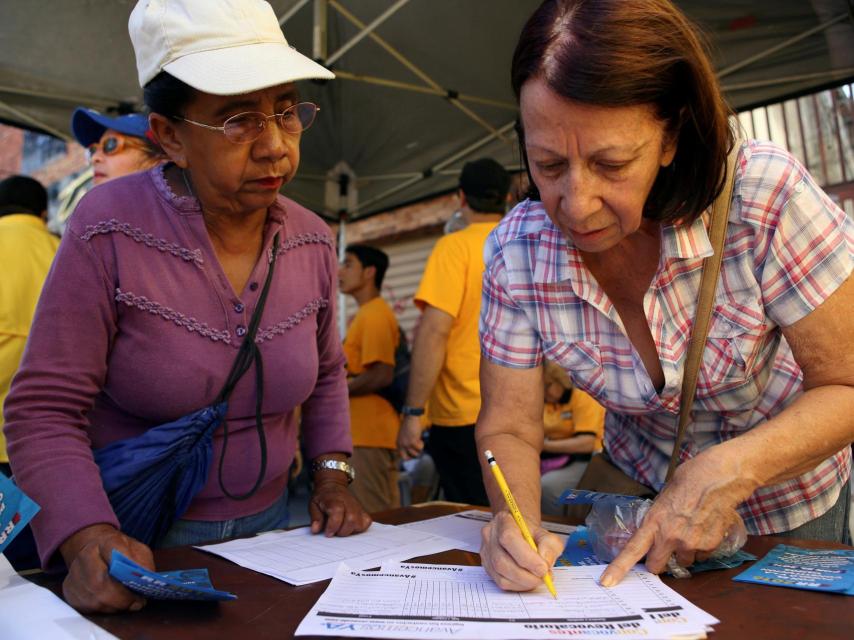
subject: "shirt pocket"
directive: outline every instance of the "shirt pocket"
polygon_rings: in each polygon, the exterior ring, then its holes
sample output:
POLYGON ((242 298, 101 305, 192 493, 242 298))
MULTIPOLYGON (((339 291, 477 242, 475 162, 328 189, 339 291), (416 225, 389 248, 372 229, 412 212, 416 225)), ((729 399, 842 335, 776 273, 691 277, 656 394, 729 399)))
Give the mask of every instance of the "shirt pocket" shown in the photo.
POLYGON ((558 341, 543 344, 544 358, 555 362, 565 369, 571 377, 575 386, 597 398, 604 397, 605 383, 605 378, 599 346, 593 342, 583 341, 577 341, 569 343, 558 341))
POLYGON ((703 365, 701 373, 701 385, 705 387, 714 394, 715 388, 725 384, 728 388, 752 380, 754 368, 768 332, 768 324, 765 317, 758 309, 746 304, 729 304, 717 306, 713 311, 706 345, 703 356, 703 365), (706 383, 702 385, 703 377, 706 383))

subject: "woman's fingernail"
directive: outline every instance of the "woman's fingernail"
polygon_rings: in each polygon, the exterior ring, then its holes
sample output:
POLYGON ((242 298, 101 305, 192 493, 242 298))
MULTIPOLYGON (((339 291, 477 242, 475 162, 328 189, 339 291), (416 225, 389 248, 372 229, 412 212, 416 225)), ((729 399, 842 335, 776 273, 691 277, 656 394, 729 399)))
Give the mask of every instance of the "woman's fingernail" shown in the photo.
POLYGON ((617 582, 609 575, 603 575, 600 581, 601 586, 608 588, 613 587, 617 582))
POLYGON ((139 611, 143 608, 145 603, 144 601, 138 601, 140 600, 136 601, 135 601, 130 605, 129 610, 133 612, 135 612, 139 611))

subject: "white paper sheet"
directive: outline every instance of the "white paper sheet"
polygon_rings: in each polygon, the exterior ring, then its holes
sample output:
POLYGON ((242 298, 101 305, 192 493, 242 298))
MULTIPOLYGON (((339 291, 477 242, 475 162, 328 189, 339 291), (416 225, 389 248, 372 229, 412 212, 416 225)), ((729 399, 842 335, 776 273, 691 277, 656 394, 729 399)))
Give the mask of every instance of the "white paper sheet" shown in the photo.
POLYGON ((0 555, 0 637, 4 640, 30 640, 34 638, 65 640, 117 640, 115 636, 86 619, 47 589, 37 586, 17 574, 4 556, 0 555))
POLYGON ((196 547, 232 561, 239 565, 295 585, 300 585, 332 578, 340 562, 347 562, 351 568, 366 569, 380 566, 383 561, 400 561, 444 551, 455 548, 455 541, 428 533, 373 522, 367 531, 347 537, 326 537, 322 534, 312 535, 308 527, 292 530, 265 533, 255 537, 196 547))
POLYGON ((502 640, 570 636, 577 639, 612 637, 630 640, 644 638, 704 638, 706 625, 718 622, 668 588, 655 576, 638 567, 617 587, 608 590, 598 585, 598 579, 605 566, 555 568, 554 579, 559 599, 553 599, 544 586, 530 593, 513 593, 500 590, 481 567, 398 564, 386 563, 379 572, 360 571, 341 567, 324 593, 297 629, 296 635, 327 635, 382 638, 441 638, 502 640))
MULTIPOLYGON (((405 524, 399 526, 405 528, 429 533, 456 540, 457 544, 455 548, 470 552, 479 553, 481 542, 481 528, 492 519, 492 513, 475 510, 469 510, 453 514, 405 524)), ((558 535, 565 544, 567 538, 577 527, 557 523, 543 522, 544 528, 558 535)))

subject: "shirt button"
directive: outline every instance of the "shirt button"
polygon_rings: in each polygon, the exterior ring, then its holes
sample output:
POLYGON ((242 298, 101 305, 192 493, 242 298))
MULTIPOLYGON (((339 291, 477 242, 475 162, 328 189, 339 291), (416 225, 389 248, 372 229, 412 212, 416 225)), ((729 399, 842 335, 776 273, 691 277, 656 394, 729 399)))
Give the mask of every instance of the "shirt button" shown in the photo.
POLYGON ((252 282, 251 284, 250 282, 249 289, 253 292, 257 290, 259 286, 257 282, 252 282))
POLYGON ((238 337, 242 337, 246 335, 247 331, 245 326, 239 324, 236 328, 235 332, 238 337))
POLYGON ((242 313, 245 309, 244 304, 240 303, 236 303, 234 306, 234 311, 238 313, 242 313))

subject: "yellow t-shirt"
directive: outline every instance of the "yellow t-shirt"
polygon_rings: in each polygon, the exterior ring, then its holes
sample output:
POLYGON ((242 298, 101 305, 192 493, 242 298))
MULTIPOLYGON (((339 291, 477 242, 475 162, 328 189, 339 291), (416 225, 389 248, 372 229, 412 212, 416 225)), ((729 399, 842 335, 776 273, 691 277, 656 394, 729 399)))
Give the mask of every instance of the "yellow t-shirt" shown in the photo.
MULTIPOLYGON (((0 217, 0 292, 0 406, 1 408, 9 391, 12 379, 19 366, 40 293, 60 240, 48 232, 44 220, 29 214, 11 214, 0 217)), ((8 462, 5 437, 2 432, 4 420, 0 410, 0 462, 8 462)))
POLYGON ((571 437, 575 435, 590 434, 595 436, 595 451, 601 451, 603 446, 604 424, 606 409, 586 393, 576 388, 572 392, 569 402, 564 404, 554 403, 546 403, 544 409, 544 424, 546 437, 554 439, 571 437))
POLYGON ((438 240, 428 261, 414 301, 422 310, 426 303, 454 317, 446 347, 445 361, 431 395, 428 406, 430 423, 441 426, 458 426, 474 424, 480 409, 479 365, 480 355, 478 330, 484 266, 483 249, 488 234, 497 226, 498 222, 479 222, 445 236, 438 240))
MULTIPOLYGON (((382 297, 377 297, 361 306, 353 318, 348 328, 343 347, 347 362, 348 377, 361 374, 369 364, 378 363, 395 364, 395 350, 399 342, 400 334, 397 321, 392 310, 382 297)), ((398 415, 390 403, 377 394, 350 396, 351 431, 354 446, 395 449, 400 420, 398 415)))

